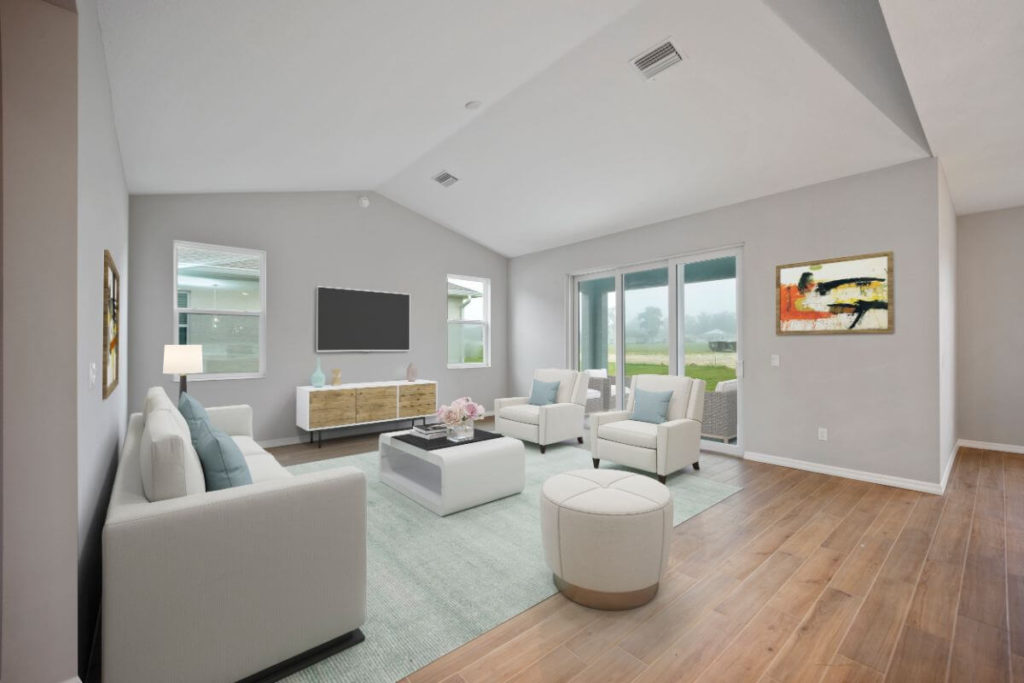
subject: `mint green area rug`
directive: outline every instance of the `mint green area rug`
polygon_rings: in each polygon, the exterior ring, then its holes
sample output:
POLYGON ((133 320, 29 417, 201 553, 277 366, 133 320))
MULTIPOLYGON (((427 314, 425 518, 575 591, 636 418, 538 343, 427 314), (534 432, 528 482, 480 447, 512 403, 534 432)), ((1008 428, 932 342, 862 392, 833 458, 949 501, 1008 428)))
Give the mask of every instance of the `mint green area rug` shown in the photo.
MULTIPOLYGON (((550 446, 545 456, 528 444, 526 452, 526 486, 523 493, 441 518, 378 481, 379 455, 375 452, 288 467, 295 474, 346 466, 357 467, 367 474, 367 545, 368 561, 367 618, 363 628, 367 640, 285 679, 294 683, 396 681, 554 594, 552 577, 543 557, 538 496, 543 482, 555 473, 592 467, 590 452, 573 446, 550 446)), ((680 523, 739 491, 740 487, 714 482, 689 469, 670 477, 667 484, 673 493, 675 525, 680 523)))

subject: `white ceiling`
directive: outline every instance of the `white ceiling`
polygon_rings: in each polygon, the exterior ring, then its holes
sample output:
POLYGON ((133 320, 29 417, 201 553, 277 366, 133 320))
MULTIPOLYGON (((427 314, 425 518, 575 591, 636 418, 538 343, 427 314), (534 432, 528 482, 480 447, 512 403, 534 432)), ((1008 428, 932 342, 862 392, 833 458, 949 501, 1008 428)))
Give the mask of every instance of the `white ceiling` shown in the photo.
POLYGON ((930 0, 926 2, 882 0, 881 4, 895 48, 932 151, 942 162, 958 214, 1024 205, 1024 3, 1020 0, 930 0))
POLYGON ((129 188, 132 193, 372 189, 484 111, 466 111, 467 100, 497 101, 639 0, 517 0, 513 3, 463 0, 100 0, 99 7, 117 126, 129 188))
POLYGON ((760 0, 681 2, 674 0, 520 0, 496 4, 461 0, 361 2, 330 0, 101 0, 100 7, 118 131, 131 193, 371 189, 507 255, 517 255, 923 157, 928 152, 760 0), (629 60, 668 37, 686 54, 686 60, 649 83, 633 70, 629 60), (430 178, 444 168, 462 180, 444 189, 430 178), (467 100, 484 101, 475 113, 462 108, 467 100))

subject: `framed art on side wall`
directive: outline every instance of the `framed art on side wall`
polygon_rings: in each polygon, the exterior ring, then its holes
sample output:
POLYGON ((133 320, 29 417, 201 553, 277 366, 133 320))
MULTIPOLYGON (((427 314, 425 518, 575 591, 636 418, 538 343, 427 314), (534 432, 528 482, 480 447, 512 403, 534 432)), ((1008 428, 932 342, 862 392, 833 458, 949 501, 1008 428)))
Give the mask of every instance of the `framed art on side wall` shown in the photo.
POLYGON ((119 331, 120 291, 119 274, 110 251, 104 250, 103 311, 103 367, 102 376, 103 398, 109 397, 119 383, 119 331))
POLYGON ((818 334, 867 334, 890 333, 894 332, 893 257, 892 251, 778 266, 776 276, 777 310, 777 335, 818 334))

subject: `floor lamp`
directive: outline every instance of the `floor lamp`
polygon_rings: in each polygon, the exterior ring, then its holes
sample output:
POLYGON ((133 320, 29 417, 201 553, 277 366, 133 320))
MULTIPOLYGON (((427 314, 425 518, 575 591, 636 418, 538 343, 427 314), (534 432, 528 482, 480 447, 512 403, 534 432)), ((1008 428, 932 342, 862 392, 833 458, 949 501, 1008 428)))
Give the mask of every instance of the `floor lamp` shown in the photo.
POLYGON ((164 374, 180 375, 179 396, 187 391, 187 384, 186 375, 191 374, 201 373, 203 369, 202 345, 164 345, 163 370, 164 374))

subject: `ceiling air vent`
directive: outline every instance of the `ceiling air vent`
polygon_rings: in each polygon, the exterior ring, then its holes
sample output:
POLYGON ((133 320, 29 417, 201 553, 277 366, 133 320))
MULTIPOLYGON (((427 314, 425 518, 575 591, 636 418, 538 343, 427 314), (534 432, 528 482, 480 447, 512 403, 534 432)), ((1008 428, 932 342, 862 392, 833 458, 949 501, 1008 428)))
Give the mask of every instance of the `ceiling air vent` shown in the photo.
POLYGON ((646 79, 650 79, 673 65, 682 61, 681 55, 671 42, 667 41, 633 60, 633 64, 646 79))
POLYGON ((443 171, 432 178, 443 187, 450 187, 459 181, 459 179, 447 171, 443 171))

